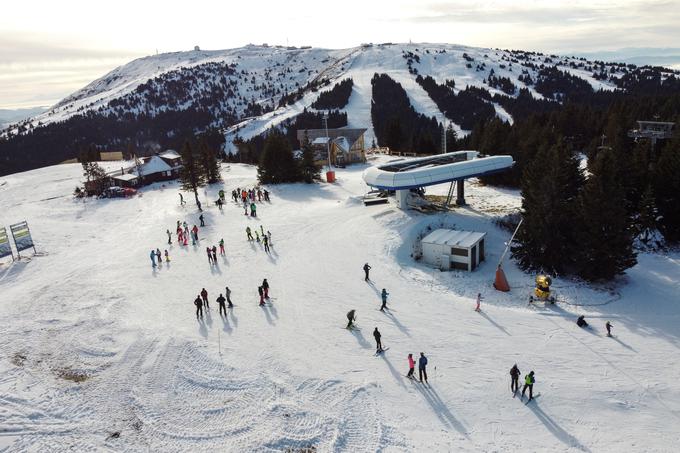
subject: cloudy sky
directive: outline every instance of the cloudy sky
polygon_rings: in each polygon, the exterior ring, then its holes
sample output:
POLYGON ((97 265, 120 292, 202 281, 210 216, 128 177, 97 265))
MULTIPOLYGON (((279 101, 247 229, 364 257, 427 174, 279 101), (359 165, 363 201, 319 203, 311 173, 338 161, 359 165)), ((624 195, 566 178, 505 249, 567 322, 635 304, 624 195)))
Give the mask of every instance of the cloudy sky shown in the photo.
POLYGON ((621 49, 629 47, 680 47, 680 0, 568 0, 431 1, 427 0, 348 0, 329 2, 303 0, 193 1, 121 0, 106 2, 70 0, 5 1, 0 13, 0 109, 49 105, 131 59, 155 53, 190 49, 197 44, 203 49, 221 49, 256 43, 307 45, 334 48, 352 47, 363 42, 442 42, 481 46, 571 53, 621 49))

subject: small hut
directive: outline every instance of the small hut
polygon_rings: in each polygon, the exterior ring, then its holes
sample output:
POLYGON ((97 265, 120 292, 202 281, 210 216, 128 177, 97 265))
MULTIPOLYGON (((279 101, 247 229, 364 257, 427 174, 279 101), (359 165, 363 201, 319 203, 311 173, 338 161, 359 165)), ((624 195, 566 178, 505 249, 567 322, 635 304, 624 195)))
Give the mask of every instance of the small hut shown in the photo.
POLYGON ((422 239, 422 253, 423 261, 442 270, 447 270, 456 269, 469 271, 473 271, 478 267, 479 263, 485 259, 485 239, 486 233, 445 229, 437 229, 422 239))

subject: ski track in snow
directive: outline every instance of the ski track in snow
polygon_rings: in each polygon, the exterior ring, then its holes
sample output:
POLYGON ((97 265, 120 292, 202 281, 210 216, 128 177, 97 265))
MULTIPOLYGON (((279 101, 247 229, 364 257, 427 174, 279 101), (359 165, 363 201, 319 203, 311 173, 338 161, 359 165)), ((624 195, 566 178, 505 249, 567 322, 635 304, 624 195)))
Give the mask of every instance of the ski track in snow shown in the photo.
MULTIPOLYGON (((366 208, 359 199, 367 189, 361 180, 362 165, 339 169, 337 184, 272 186, 272 203, 261 203, 256 220, 243 215, 240 207, 230 201, 222 212, 210 205, 221 185, 201 189, 207 224, 196 247, 167 246, 165 233, 178 219, 197 222, 194 206, 178 207, 177 184, 152 185, 130 200, 73 200, 68 196, 82 173, 79 165, 62 165, 4 177, 0 207, 14 219, 27 218, 39 250, 49 254, 0 264, 0 451, 283 451, 314 447, 318 451, 669 451, 679 442, 680 388, 676 378, 680 365, 672 360, 680 347, 678 303, 680 256, 641 254, 637 265, 617 284, 597 288, 557 278, 553 287, 560 304, 526 306, 533 278, 506 261, 504 267, 513 292, 497 293, 489 285, 508 234, 494 226, 493 217, 518 209, 518 192, 467 182, 466 195, 470 206, 437 216, 401 211, 390 205, 366 208), (410 259, 415 236, 440 226, 487 232, 486 260, 475 273, 440 272, 410 259), (541 397, 527 406, 511 396, 506 371, 516 361, 524 374, 534 368, 541 397), (428 386, 406 380, 406 355, 423 351, 430 357, 428 386), (260 228, 272 230, 272 254, 265 254, 260 244, 246 242, 244 227, 260 228), (211 306, 202 323, 196 321, 192 302, 202 287, 208 289, 211 306), (204 249, 224 237, 227 253, 213 268, 206 263, 204 249), (169 248, 172 262, 152 271, 147 253, 151 247, 169 248), (236 307, 221 319, 214 299, 229 284, 236 307), (256 287, 264 276, 271 282, 270 305, 258 308, 256 287), (377 358, 371 331, 378 325, 388 350, 377 358), (345 312, 355 307, 359 331, 344 330, 345 312), (383 286, 389 290, 389 314, 378 311, 383 286), (370 285, 364 282, 361 268, 367 260, 373 267, 370 285), (573 319, 584 313, 592 329, 577 329, 573 319), (614 323, 614 338, 604 337, 604 320, 614 323), (481 314, 472 310, 479 291, 484 295, 481 314)), ((224 174, 226 189, 255 183, 255 168, 234 163, 224 174)), ((429 187, 428 194, 446 194, 448 186, 429 187)))

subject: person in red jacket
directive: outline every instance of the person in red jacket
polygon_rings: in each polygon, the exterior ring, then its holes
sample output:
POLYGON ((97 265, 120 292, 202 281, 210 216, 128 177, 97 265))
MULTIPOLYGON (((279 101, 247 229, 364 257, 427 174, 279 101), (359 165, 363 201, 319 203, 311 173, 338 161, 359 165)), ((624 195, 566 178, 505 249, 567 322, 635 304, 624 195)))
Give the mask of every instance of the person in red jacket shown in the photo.
POLYGON ((409 369, 408 373, 406 377, 411 378, 409 379, 414 379, 414 370, 415 362, 411 353, 408 354, 408 359, 409 369))

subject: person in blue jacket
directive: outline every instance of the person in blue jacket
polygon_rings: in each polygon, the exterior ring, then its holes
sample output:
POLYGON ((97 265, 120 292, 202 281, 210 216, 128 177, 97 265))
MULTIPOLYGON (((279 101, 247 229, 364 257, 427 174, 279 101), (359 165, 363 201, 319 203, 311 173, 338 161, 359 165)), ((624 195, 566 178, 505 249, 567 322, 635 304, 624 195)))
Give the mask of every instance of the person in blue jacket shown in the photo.
POLYGON ((156 258, 156 254, 154 250, 151 250, 150 254, 150 258, 152 262, 152 267, 154 268, 156 267, 156 263, 155 258, 156 258))
POLYGON ((383 288, 381 294, 382 300, 382 304, 380 310, 381 311, 385 311, 383 310, 388 307, 386 307, 388 293, 385 288, 383 288))
POLYGON ((425 379, 425 383, 427 383, 427 377, 426 368, 428 361, 426 357, 422 351, 418 362, 419 366, 419 375, 421 384, 423 382, 423 378, 425 379))

